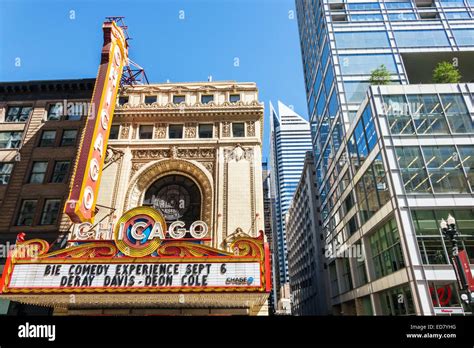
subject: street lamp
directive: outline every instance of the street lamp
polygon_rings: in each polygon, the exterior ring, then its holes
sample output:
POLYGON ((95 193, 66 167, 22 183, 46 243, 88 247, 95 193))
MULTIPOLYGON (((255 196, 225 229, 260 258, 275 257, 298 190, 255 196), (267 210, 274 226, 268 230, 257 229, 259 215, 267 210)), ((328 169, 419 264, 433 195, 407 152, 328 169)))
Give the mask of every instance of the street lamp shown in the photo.
POLYGON ((456 268, 455 263, 460 264, 458 259, 460 258, 458 246, 458 242, 456 238, 459 236, 458 232, 456 228, 456 221, 454 217, 449 213, 447 220, 441 219, 440 223, 440 227, 444 237, 449 239, 451 243, 452 249, 452 261, 453 265, 460 289, 461 291, 465 291, 460 296, 462 301, 472 308, 474 304, 474 292, 469 291, 469 284, 464 284, 465 282, 459 273, 460 270, 456 268))
POLYGON ((450 240, 452 247, 452 255, 455 256, 458 254, 458 249, 456 237, 458 237, 458 233, 455 225, 456 221, 454 217, 450 214, 449 213, 447 220, 441 219, 440 226, 441 229, 443 233, 444 237, 446 237, 450 240))

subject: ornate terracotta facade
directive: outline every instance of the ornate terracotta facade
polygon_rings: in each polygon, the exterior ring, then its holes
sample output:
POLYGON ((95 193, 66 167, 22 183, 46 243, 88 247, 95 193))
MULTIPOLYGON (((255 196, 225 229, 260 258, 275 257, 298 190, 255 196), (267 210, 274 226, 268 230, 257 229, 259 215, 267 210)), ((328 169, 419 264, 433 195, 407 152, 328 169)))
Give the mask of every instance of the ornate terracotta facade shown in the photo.
POLYGON ((200 218, 209 225, 210 246, 221 248, 225 245, 224 240, 239 230, 250 236, 256 237, 263 228, 263 202, 261 182, 261 154, 264 107, 258 100, 258 91, 254 83, 221 82, 207 82, 203 83, 159 84, 126 87, 122 92, 122 97, 128 98, 128 102, 117 106, 113 121, 114 127, 118 127, 116 139, 109 139, 109 147, 120 152, 122 156, 109 164, 104 171, 98 200, 99 208, 96 220, 111 225, 124 211, 143 204, 146 190, 157 180, 168 175, 180 175, 191 179, 198 187, 201 195, 200 218), (141 138, 141 126, 150 126, 152 137, 141 138), (145 97, 156 96, 156 101, 146 104, 145 97), (201 103, 203 95, 212 97, 213 101, 201 103), (230 95, 238 95, 240 100, 230 103, 230 95), (171 131, 181 127, 181 133, 177 135, 171 131), (202 127, 208 127, 208 134, 202 133, 202 127))

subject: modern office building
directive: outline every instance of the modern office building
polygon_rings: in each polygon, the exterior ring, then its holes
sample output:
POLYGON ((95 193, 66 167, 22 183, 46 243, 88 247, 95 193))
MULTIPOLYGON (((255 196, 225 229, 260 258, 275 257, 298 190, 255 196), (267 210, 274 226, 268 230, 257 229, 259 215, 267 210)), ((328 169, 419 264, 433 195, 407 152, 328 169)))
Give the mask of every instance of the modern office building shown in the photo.
MULTIPOLYGON (((72 180, 82 164, 74 161, 89 140, 98 148, 101 143, 82 136, 85 122, 95 122, 86 105, 81 115, 64 114, 69 104, 76 101, 90 102, 95 80, 0 83, 0 163, 1 167, 0 204, 0 237, 21 251, 22 245, 38 251, 38 259, 7 258, 0 287, 0 299, 52 308, 54 315, 120 314, 125 315, 159 314, 168 315, 268 315, 267 301, 270 290, 269 251, 264 239, 264 212, 261 153, 264 107, 258 100, 256 83, 235 81, 176 83, 124 86, 119 94, 108 136, 108 146, 103 151, 105 163, 99 188, 93 224, 86 222, 73 223, 64 211, 72 180), (118 271, 105 275, 91 274, 94 283, 67 282, 71 273, 60 274, 59 269, 68 267, 88 272, 91 268, 83 263, 94 264, 94 269, 111 270, 118 263, 135 272, 127 284, 121 280, 111 284, 118 271), (152 233, 148 223, 163 234, 158 238, 148 237, 143 244, 135 233, 152 233), (162 269, 168 269, 169 281, 152 283, 162 269), (130 224, 132 232, 122 238, 117 234, 122 224, 130 224), (53 264, 59 272, 52 275, 45 268, 37 278, 36 269, 53 264), (124 246, 124 241, 135 236, 136 240, 124 246), (191 231, 200 231, 202 238, 191 231), (152 277, 143 273, 153 271, 152 277), (65 237, 60 244, 57 237, 65 237), (170 265, 176 268, 170 274, 170 265)), ((86 177, 98 175, 91 170, 86 177)), ((99 128, 107 119, 100 118, 99 128)))
MULTIPOLYGON (((267 162, 263 162, 262 165, 263 196, 264 212, 264 232, 270 249, 271 263, 273 266, 273 252, 274 248, 273 243, 273 237, 272 228, 273 224, 272 213, 272 208, 271 183, 271 177, 267 162)), ((269 308, 269 314, 274 314, 275 310, 273 292, 271 292, 269 296, 268 304, 269 308)), ((273 283, 273 271, 272 273, 272 285, 273 283)))
POLYGON ((436 225, 450 213, 457 218, 465 247, 472 258, 469 243, 474 217, 473 207, 471 154, 473 142, 473 117, 472 100, 474 73, 471 62, 474 57, 473 0, 409 1, 311 1, 296 0, 296 4, 318 187, 321 204, 321 225, 327 244, 332 307, 335 314, 416 314, 422 315, 464 313, 455 286, 455 277, 442 236, 436 225), (432 85, 432 70, 441 61, 447 61, 459 68, 463 83, 451 85, 432 85), (390 72, 391 85, 369 88, 370 73, 383 64, 390 72))
POLYGON ((279 101, 278 102, 278 114, 271 103, 269 110, 270 114, 271 136, 271 183, 272 195, 274 202, 272 213, 274 224, 273 235, 274 233, 274 285, 275 297, 278 302, 281 287, 289 281, 288 274, 287 248, 285 226, 285 215, 288 209, 295 190, 298 184, 301 174, 303 168, 306 151, 311 150, 311 137, 309 123, 290 108, 279 101))
POLYGON ((320 250, 325 247, 324 238, 318 225, 319 219, 318 209, 319 207, 314 158, 312 151, 307 151, 303 171, 298 185, 294 194, 292 202, 287 213, 286 228, 288 251, 289 280, 292 299, 291 306, 293 315, 325 315, 330 314, 328 303, 327 273, 324 269, 325 260, 324 255, 320 250))

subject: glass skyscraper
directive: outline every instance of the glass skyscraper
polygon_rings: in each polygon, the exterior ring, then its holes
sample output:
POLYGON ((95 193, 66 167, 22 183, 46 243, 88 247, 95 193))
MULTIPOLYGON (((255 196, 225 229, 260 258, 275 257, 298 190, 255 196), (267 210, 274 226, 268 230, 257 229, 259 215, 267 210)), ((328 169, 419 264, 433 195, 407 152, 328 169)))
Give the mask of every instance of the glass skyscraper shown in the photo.
POLYGON ((274 237, 274 290, 276 293, 276 298, 279 299, 278 293, 281 286, 289 281, 288 273, 287 246, 285 228, 285 216, 289 207, 295 190, 298 185, 304 164, 305 155, 307 151, 311 151, 311 138, 309 122, 304 119, 291 109, 278 100, 278 114, 270 102, 271 138, 271 184, 273 203, 274 201, 272 215, 274 223, 273 229, 274 237))
POLYGON ((450 243, 444 240, 438 225, 440 220, 450 214, 456 217, 464 248, 474 263, 474 184, 473 180, 474 136, 473 123, 474 65, 474 0, 353 1, 331 0, 296 0, 296 4, 318 188, 321 204, 321 232, 326 241, 327 275, 331 293, 331 303, 334 314, 419 314, 424 315, 465 313, 470 310, 461 302, 450 260, 450 243), (432 73, 437 64, 446 61, 458 68, 463 79, 458 84, 432 84, 432 73), (389 71, 391 83, 383 86, 370 86, 371 72, 383 65, 389 71))

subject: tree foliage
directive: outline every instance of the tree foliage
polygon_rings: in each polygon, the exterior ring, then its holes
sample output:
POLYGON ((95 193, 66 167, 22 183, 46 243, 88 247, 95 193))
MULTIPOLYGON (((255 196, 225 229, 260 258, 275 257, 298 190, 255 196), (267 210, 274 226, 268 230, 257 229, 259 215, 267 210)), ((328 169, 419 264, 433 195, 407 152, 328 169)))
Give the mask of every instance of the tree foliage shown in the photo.
POLYGON ((434 83, 459 83, 461 79, 461 75, 458 69, 454 65, 447 61, 439 62, 433 71, 432 79, 434 83))
POLYGON ((390 77, 390 73, 386 67, 385 65, 382 65, 378 68, 374 69, 371 73, 370 80, 370 84, 375 85, 385 85, 389 84, 391 80, 390 77))

